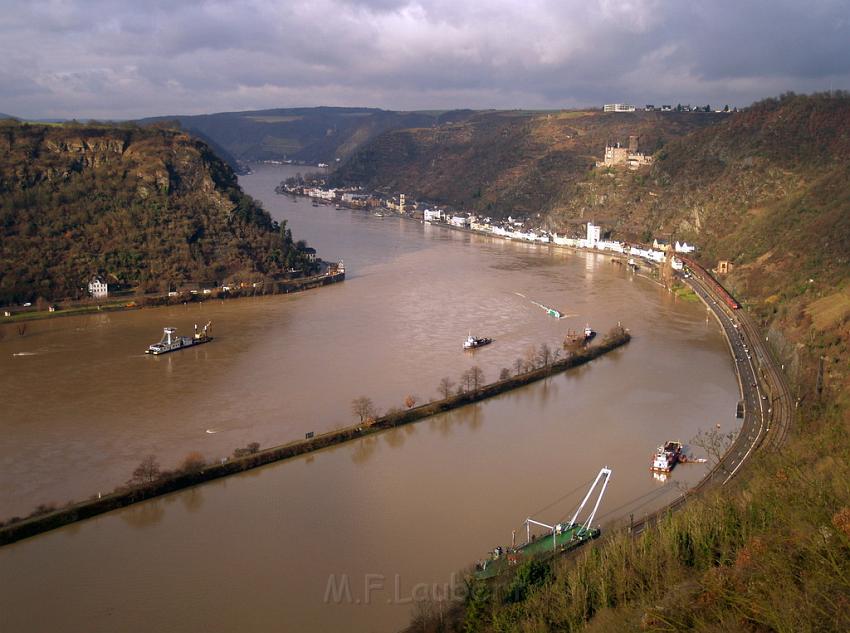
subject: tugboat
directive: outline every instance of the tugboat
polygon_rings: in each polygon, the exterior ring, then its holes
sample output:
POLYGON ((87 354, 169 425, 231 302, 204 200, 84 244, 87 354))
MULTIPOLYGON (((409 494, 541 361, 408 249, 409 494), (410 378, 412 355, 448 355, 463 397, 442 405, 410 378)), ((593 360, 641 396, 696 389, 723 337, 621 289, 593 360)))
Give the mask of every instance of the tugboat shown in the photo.
POLYGON ((507 569, 531 558, 547 556, 573 549, 599 536, 602 531, 597 527, 593 527, 592 523, 612 474, 611 468, 602 467, 581 503, 569 522, 549 525, 528 517, 524 522, 527 534, 526 542, 518 546, 512 544, 508 549, 499 546, 492 550, 488 559, 477 563, 475 576, 480 579, 493 578, 507 569), (589 516, 583 523, 579 523, 579 516, 601 481, 602 485, 589 516), (531 533, 531 525, 542 527, 549 530, 549 534, 534 538, 531 533))
POLYGON ((492 338, 484 337, 479 338, 473 337, 470 332, 467 339, 463 342, 463 350, 470 350, 490 344, 493 340, 492 338))
POLYGON ((160 341, 149 346, 145 353, 155 355, 159 355, 212 341, 212 338, 209 334, 209 329, 212 322, 208 322, 200 332, 196 323, 194 330, 193 336, 176 336, 176 328, 170 327, 165 327, 160 341))
POLYGON ((663 445, 658 447, 653 457, 651 470, 655 472, 669 473, 673 468, 681 459, 683 446, 681 442, 675 441, 668 441, 663 445))

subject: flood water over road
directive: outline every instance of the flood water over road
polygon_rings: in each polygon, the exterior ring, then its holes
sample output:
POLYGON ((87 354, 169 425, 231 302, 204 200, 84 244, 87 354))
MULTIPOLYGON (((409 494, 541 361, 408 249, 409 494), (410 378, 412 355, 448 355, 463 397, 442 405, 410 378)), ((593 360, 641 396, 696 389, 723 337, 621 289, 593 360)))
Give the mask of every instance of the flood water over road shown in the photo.
MULTIPOLYGON (((240 181, 278 219, 288 219, 296 239, 307 239, 326 260, 345 260, 348 281, 306 293, 34 322, 23 338, 7 328, 0 343, 0 387, 5 405, 0 425, 0 516, 25 513, 38 503, 83 498, 122 482, 145 455, 156 454, 164 467, 173 467, 191 450, 215 460, 254 440, 266 447, 353 422, 351 399, 366 394, 382 410, 401 406, 409 393, 421 402, 435 397, 442 376, 454 380, 476 363, 490 381, 541 342, 557 348, 567 330, 590 324, 601 333, 620 322, 633 333, 632 343, 586 366, 464 409, 328 450, 208 484, 96 518, 0 549, 0 607, 4 631, 207 630, 394 630, 405 624, 415 607, 409 600, 415 588, 440 583, 499 543, 505 545, 522 520, 588 481, 605 464, 615 471, 600 513, 604 521, 646 513, 700 478, 704 465, 680 466, 665 487, 648 472, 650 453, 664 439, 688 440, 707 427, 733 428, 738 388, 721 330, 702 304, 680 301, 646 278, 636 277, 604 257, 507 242, 390 217, 382 218, 274 195, 273 188, 290 170, 262 166, 240 181), (167 324, 183 332, 212 319, 216 341, 155 359, 142 353, 167 324), (460 345, 468 332, 494 339, 494 344, 466 354, 460 345), (555 320, 530 300, 575 316, 555 320)), ((545 522, 555 522, 575 508, 578 492, 538 515, 545 522)))

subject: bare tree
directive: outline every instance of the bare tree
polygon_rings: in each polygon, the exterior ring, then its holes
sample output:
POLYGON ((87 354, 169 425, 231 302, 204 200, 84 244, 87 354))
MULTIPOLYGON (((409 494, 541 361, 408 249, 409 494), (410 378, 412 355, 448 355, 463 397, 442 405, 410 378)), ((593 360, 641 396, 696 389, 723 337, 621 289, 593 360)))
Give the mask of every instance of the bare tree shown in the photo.
POLYGON ((533 371, 537 366, 537 352, 534 346, 530 346, 526 351, 524 361, 524 365, 527 371, 533 371))
POLYGON ((375 408, 371 399, 365 396, 361 396, 352 400, 352 410, 353 414, 359 417, 360 422, 364 422, 367 418, 371 418, 375 416, 375 408))
POLYGON ((130 484, 145 484, 150 483, 159 478, 161 472, 160 465, 156 457, 152 454, 145 457, 141 462, 134 470, 131 479, 127 482, 130 484))
POLYGON ((721 432, 718 426, 708 431, 700 430, 690 443, 695 446, 701 448, 706 452, 709 462, 713 466, 719 464, 728 449, 734 440, 735 434, 731 431, 725 434, 721 432))
POLYGON ((410 394, 408 395, 407 395, 404 402, 405 406, 409 409, 414 407, 417 401, 416 397, 414 395, 410 394))
POLYGON ((511 376, 511 371, 509 368, 505 367, 501 369, 499 376, 499 380, 506 380, 510 378, 511 376))
POLYGON ((478 366, 476 365, 468 370, 470 386, 476 393, 484 382, 484 371, 478 366))
POLYGON ((519 375, 519 374, 523 373, 524 366, 524 362, 522 358, 518 357, 514 362, 514 369, 515 375, 519 375))
POLYGON ((452 391, 454 384, 452 380, 447 377, 443 377, 440 381, 438 388, 438 392, 442 395, 443 399, 447 399, 452 395, 452 391))
POLYGON ((548 366, 552 359, 552 351, 549 345, 545 342, 540 345, 539 350, 537 354, 537 358, 541 366, 548 366))
POLYGON ((461 388, 463 392, 467 392, 472 389, 473 381, 472 375, 470 370, 466 370, 468 371, 463 372, 460 378, 460 382, 461 388))

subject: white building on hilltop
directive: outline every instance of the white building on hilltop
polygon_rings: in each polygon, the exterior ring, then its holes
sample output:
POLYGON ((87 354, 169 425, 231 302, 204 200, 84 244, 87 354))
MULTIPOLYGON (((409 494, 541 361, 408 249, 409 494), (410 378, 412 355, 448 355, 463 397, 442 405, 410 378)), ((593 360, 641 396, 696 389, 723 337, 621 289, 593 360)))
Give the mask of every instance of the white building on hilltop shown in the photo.
POLYGON ((604 104, 603 109, 604 112, 633 112, 636 110, 635 106, 627 104, 618 104, 604 104))

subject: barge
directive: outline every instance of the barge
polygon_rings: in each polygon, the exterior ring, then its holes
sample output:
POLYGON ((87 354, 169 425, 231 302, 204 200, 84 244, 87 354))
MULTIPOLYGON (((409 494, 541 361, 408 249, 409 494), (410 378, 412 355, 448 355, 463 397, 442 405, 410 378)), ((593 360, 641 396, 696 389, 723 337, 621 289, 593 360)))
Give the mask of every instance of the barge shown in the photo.
POLYGON ((479 337, 481 338, 473 337, 470 333, 466 339, 463 344, 463 350, 472 350, 492 343, 493 339, 488 337, 479 337))
POLYGON ((678 462, 682 459, 682 452, 683 446, 681 442, 677 441, 667 441, 665 444, 657 448, 652 460, 651 470, 654 472, 669 473, 678 462))
POLYGON ((593 526, 593 521, 611 477, 612 470, 604 466, 599 472, 581 503, 569 522, 549 525, 529 517, 524 522, 526 529, 526 542, 518 546, 514 545, 506 549, 501 546, 494 548, 487 559, 476 564, 475 577, 481 579, 493 578, 509 568, 529 559, 549 556, 574 549, 589 541, 599 537, 601 529, 593 526), (601 487, 591 512, 583 523, 579 521, 579 516, 601 482, 601 487), (531 534, 532 526, 545 528, 549 533, 538 537, 531 534))
POLYGON ((199 331, 197 324, 194 327, 194 331, 192 336, 180 336, 176 335, 176 328, 172 327, 165 327, 163 330, 163 335, 160 341, 149 346, 145 353, 155 355, 159 355, 210 342, 213 338, 209 333, 211 322, 209 322, 199 331))

